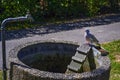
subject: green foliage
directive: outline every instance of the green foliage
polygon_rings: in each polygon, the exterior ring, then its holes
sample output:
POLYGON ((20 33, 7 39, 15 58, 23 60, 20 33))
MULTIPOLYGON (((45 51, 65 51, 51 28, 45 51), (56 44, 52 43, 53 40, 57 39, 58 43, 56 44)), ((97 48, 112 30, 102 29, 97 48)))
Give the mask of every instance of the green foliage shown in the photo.
POLYGON ((118 55, 120 56, 120 40, 112 42, 105 44, 103 44, 103 48, 104 46, 106 50, 107 49, 110 53, 109 55, 111 62, 111 69, 110 80, 119 80, 120 78, 120 63, 118 62, 116 62, 116 60, 115 56, 118 55))
POLYGON ((107 8, 104 10, 101 11, 102 7, 104 9, 104 7, 109 7, 109 8, 112 7, 112 9, 119 8, 117 7, 113 7, 116 6, 120 1, 120 0, 1 0, 0 3, 0 21, 1 21, 6 18, 11 17, 21 16, 25 15, 27 10, 30 10, 31 13, 34 17, 36 21, 42 21, 46 19, 56 18, 59 19, 74 17, 91 16, 96 16, 94 15, 100 14, 100 13, 105 11, 109 9, 107 8))
POLYGON ((24 0, 26 1, 22 0, 7 0, 9 1, 5 0, 2 0, 1 5, 1 9, 2 9, 0 13, 1 17, 0 16, 0 20, 4 20, 2 19, 10 17, 22 16, 26 14, 27 10, 31 10, 29 11, 33 14, 35 14, 36 9, 37 9, 36 5, 38 4, 36 2, 39 0, 24 0))

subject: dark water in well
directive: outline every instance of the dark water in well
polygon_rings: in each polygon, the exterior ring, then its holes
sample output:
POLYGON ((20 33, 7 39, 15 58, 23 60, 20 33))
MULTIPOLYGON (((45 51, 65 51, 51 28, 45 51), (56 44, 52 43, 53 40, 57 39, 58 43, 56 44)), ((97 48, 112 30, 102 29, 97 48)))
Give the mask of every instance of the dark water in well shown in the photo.
POLYGON ((69 64, 71 60, 71 56, 66 54, 57 54, 57 53, 53 55, 38 55, 34 56, 35 60, 29 64, 26 64, 33 68, 38 69, 44 71, 46 71, 58 73, 65 73, 66 70, 68 65, 69 64))

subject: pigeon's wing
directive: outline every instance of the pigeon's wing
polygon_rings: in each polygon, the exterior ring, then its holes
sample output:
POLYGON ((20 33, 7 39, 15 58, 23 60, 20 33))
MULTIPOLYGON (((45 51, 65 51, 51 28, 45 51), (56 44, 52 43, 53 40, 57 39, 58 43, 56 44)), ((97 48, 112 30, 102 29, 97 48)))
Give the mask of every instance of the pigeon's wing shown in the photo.
POLYGON ((99 42, 96 37, 92 34, 88 33, 90 34, 85 34, 85 38, 87 42, 91 43, 95 43, 99 44, 99 42))
POLYGON ((95 36, 91 34, 90 33, 90 38, 91 42, 97 42, 98 43, 99 42, 95 36))
POLYGON ((93 35, 91 35, 90 40, 91 38, 91 43, 96 46, 100 46, 100 44, 96 37, 93 35))

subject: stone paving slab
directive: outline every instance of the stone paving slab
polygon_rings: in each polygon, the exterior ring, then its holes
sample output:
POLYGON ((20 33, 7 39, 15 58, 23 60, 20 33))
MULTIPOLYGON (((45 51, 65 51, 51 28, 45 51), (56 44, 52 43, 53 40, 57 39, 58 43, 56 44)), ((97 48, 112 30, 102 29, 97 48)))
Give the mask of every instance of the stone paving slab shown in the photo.
POLYGON ((83 63, 86 57, 86 55, 76 52, 75 56, 72 57, 72 60, 76 60, 75 61, 83 63))
MULTIPOLYGON (((112 41, 120 39, 120 22, 116 23, 115 23, 107 25, 96 26, 86 27, 81 28, 77 29, 70 30, 66 31, 64 31, 53 33, 42 35, 37 34, 31 37, 27 37, 16 39, 7 40, 6 48, 7 52, 6 50, 7 54, 6 53, 8 59, 8 54, 9 50, 20 44, 22 44, 28 42, 39 40, 51 39, 60 40, 72 41, 77 42, 80 44, 84 43, 85 42, 84 37, 84 33, 85 29, 90 29, 91 33, 92 33, 97 37, 100 42, 100 43, 112 41)), ((2 53, 1 44, 1 40, 0 43, 0 70, 2 66, 2 53)))

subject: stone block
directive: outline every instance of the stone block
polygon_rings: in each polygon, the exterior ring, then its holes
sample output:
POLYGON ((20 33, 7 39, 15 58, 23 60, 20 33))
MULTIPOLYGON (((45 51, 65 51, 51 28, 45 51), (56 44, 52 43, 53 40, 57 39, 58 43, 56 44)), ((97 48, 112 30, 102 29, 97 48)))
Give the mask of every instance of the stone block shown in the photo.
POLYGON ((69 67, 67 68, 74 71, 77 72, 81 69, 82 64, 79 63, 72 60, 70 64, 71 65, 66 66, 69 67))
POLYGON ((78 53, 79 52, 87 55, 91 48, 89 45, 85 44, 82 45, 77 48, 78 53))
POLYGON ((86 55, 78 53, 77 51, 75 55, 75 56, 72 57, 72 60, 74 60, 78 62, 83 63, 85 61, 86 57, 86 55))

